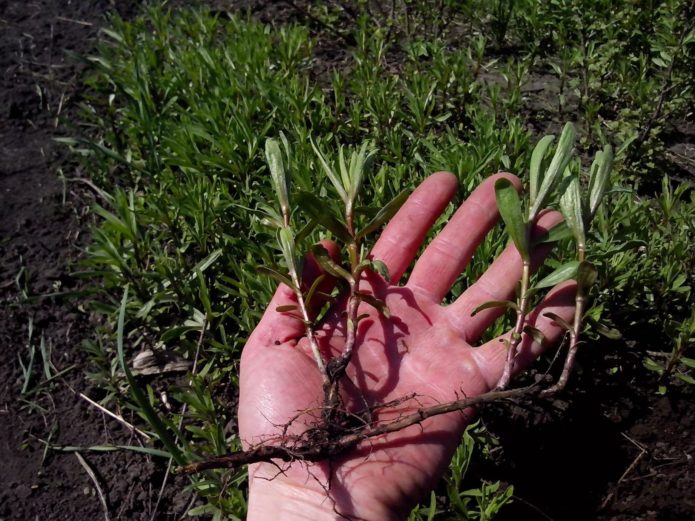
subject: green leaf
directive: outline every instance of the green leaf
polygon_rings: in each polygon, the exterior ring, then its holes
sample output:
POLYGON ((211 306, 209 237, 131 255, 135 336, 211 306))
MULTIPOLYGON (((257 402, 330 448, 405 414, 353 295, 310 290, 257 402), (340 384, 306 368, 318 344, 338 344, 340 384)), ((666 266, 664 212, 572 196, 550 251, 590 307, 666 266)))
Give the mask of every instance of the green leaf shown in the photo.
POLYGON ((389 273, 388 268, 384 262, 380 260, 372 260, 370 263, 370 268, 375 272, 382 276, 387 283, 391 282, 390 274, 389 273))
POLYGON ((590 170, 589 193, 589 221, 593 218, 608 187, 611 169, 613 161, 613 151, 609 144, 601 151, 597 153, 590 170))
POLYGON ((516 303, 511 301, 505 300, 499 301, 495 300, 493 301, 488 301, 478 306, 472 311, 471 316, 474 316, 478 313, 486 309, 497 308, 505 308, 509 309, 518 310, 518 307, 516 303))
POLYGON ((295 273, 298 277, 300 274, 298 267, 296 256, 296 248, 294 236, 292 230, 288 227, 283 227, 278 232, 278 240, 290 274, 294 278, 295 273))
POLYGON ((679 362, 688 367, 691 368, 695 369, 695 359, 690 358, 682 356, 679 360, 679 362))
POLYGON ((271 175, 272 184, 278 198, 283 216, 287 219, 289 215, 289 194, 287 177, 283 163, 282 154, 277 140, 270 138, 266 140, 265 148, 265 152, 271 175))
POLYGON ((694 385, 695 385, 695 378, 691 377, 691 376, 684 373, 675 372, 674 375, 677 378, 689 384, 694 385))
POLYGON ((363 181, 364 174, 370 167, 371 161, 374 156, 375 151, 368 151, 369 145, 369 141, 362 144, 359 152, 352 154, 349 167, 349 190, 348 194, 349 200, 354 203, 363 181))
POLYGON ((318 224, 316 220, 312 218, 300 229, 295 238, 296 244, 301 244, 311 233, 315 229, 318 224))
POLYGON ((383 300, 375 298, 373 295, 357 292, 356 295, 359 299, 365 302, 373 307, 379 311, 385 318, 389 318, 391 316, 390 311, 383 300))
POLYGON ((569 332, 573 332, 573 326, 557 314, 551 312, 547 312, 543 315, 551 319, 558 325, 569 332))
POLYGON ((533 204, 537 196, 539 187, 542 181, 542 174, 541 169, 547 150, 556 138, 550 134, 541 139, 537 144, 533 151, 530 166, 530 203, 533 204))
POLYGON ((209 254, 209 255, 197 263, 193 268, 189 277, 189 280, 193 280, 196 276, 198 272, 202 273, 206 270, 217 261, 218 258, 222 255, 223 251, 220 247, 209 254))
POLYGON ((580 186, 578 177, 573 176, 567 188, 560 198, 560 208, 565 218, 567 225, 571 230, 577 242, 583 249, 586 244, 580 186))
POLYGON ((297 201, 301 209, 312 219, 335 235, 336 237, 345 242, 350 242, 352 238, 349 233, 345 224, 338 219, 333 213, 330 207, 319 198, 310 192, 302 191, 297 194, 297 201))
POLYGON ((206 515, 214 515, 220 512, 218 508, 208 503, 208 504, 199 505, 191 509, 187 512, 187 516, 192 517, 196 517, 206 515))
POLYGON ((587 261, 582 261, 577 268, 577 275, 576 277, 578 285, 584 288, 588 288, 592 286, 595 282, 597 278, 598 273, 595 267, 592 263, 587 261))
POLYGON ((137 383, 125 359, 124 346, 124 330, 125 314, 128 298, 128 286, 126 286, 123 295, 119 311, 117 326, 117 354, 121 369, 124 373, 134 400, 139 407, 139 410, 156 433, 158 437, 178 465, 185 465, 187 462, 183 454, 175 442, 175 437, 170 433, 170 428, 159 416, 150 403, 137 383))
POLYGON ((604 324, 597 322, 593 322, 592 324, 598 334, 599 334, 610 340, 618 340, 622 338, 622 334, 618 329, 609 327, 604 324))
POLYGON ((200 327, 196 326, 187 326, 178 326, 172 327, 166 330, 162 333, 160 337, 160 341, 167 344, 173 340, 177 340, 183 335, 191 331, 200 331, 200 327))
POLYGON ((551 273, 534 285, 534 288, 544 288, 551 287, 570 279, 575 278, 579 264, 579 261, 570 261, 557 268, 551 273))
POLYGON ((529 221, 533 221, 541 210, 547 203, 548 198, 551 194, 553 189, 559 181, 568 164, 571 159, 576 136, 576 132, 572 123, 567 123, 564 127, 551 163, 546 171, 537 195, 529 212, 529 221))
POLYGON ((213 319, 213 312, 208 289, 201 271, 197 270, 196 271, 199 283, 199 297, 201 301, 209 319, 213 319))
POLYGON ((311 145, 324 171, 345 204, 348 204, 349 199, 345 189, 340 179, 333 169, 328 163, 325 157, 318 148, 312 138, 311 145))
MULTIPOLYGON (((350 185, 350 173, 345 160, 345 150, 343 146, 339 146, 338 157, 340 174, 340 178, 342 182, 342 186, 347 190, 350 185)), ((348 194, 348 200, 351 200, 349 193, 348 194)))
POLYGON ((82 446, 65 446, 51 445, 49 449, 64 452, 79 452, 83 451, 104 452, 129 451, 152 456, 166 458, 171 458, 171 454, 165 451, 160 450, 148 447, 125 445, 104 445, 82 446))
POLYGON ((276 312, 281 313, 289 312, 290 311, 294 311, 298 309, 298 305, 280 305, 282 306, 278 306, 275 308, 276 312))
POLYGON ((663 366, 662 366, 649 357, 648 357, 643 360, 643 364, 645 368, 651 371, 657 372, 658 374, 662 374, 664 370, 663 366))
POLYGON ((532 338, 534 342, 542 345, 545 339, 544 334, 538 329, 528 324, 524 326, 523 331, 525 333, 532 338))
POLYGON ((495 184, 495 189, 497 204, 500 214, 506 226, 507 232, 513 241, 522 258, 529 261, 529 254, 527 225, 523 217, 520 199, 517 191, 511 182, 507 179, 502 178, 497 180, 495 184))
POLYGON ((309 290, 304 297, 305 305, 310 308, 311 302, 317 290, 320 285, 326 278, 326 274, 322 274, 316 277, 309 290))
POLYGON ((315 259, 326 272, 336 277, 344 279, 350 283, 354 282, 351 274, 331 258, 329 252, 320 243, 312 246, 311 250, 315 259))
POLYGON ((375 231, 390 219, 400 208, 407 199, 410 193, 410 190, 403 190, 384 206, 378 212, 367 224, 365 227, 356 234, 356 238, 359 239, 364 237, 375 231))
POLYGON ((296 290, 295 286, 287 275, 284 275, 269 267, 265 266, 259 266, 255 268, 259 274, 265 275, 269 276, 274 279, 278 282, 284 284, 290 288, 296 290))
POLYGON ((557 242, 574 236, 572 232, 564 221, 563 221, 558 224, 546 232, 543 233, 533 239, 532 246, 557 242))

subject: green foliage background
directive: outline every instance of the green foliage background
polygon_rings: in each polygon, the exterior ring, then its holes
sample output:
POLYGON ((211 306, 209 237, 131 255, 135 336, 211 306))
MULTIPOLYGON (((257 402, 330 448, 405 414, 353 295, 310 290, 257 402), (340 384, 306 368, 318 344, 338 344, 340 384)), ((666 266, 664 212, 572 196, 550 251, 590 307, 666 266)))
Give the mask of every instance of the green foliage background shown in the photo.
MULTIPOLYGON (((394 2, 391 11, 356 2, 341 10, 332 3, 311 3, 309 25, 265 26, 242 14, 212 13, 202 8, 176 10, 154 5, 132 22, 113 19, 95 56, 88 56, 90 97, 83 105, 82 119, 73 136, 61 139, 81 155, 98 190, 92 243, 81 268, 95 295, 90 306, 105 317, 103 331, 86 347, 94 363, 91 376, 104 391, 103 402, 114 400, 142 415, 144 406, 131 395, 117 361, 114 328, 123 288, 127 285, 125 350, 130 355, 146 347, 196 361, 196 373, 175 381, 172 412, 164 412, 157 390, 174 385, 166 379, 142 385, 151 406, 163 419, 165 430, 155 435, 171 437, 188 460, 226 452, 239 445, 234 430, 238 354, 274 289, 274 282, 257 275, 256 266, 278 264, 275 237, 259 222, 259 204, 274 199, 263 151, 264 140, 283 131, 293 146, 289 168, 295 188, 326 195, 331 193, 311 151, 310 136, 332 156, 339 144, 356 145, 370 139, 379 151, 362 200, 377 208, 436 170, 450 170, 459 177, 463 199, 482 178, 502 168, 527 177, 530 153, 540 133, 557 132, 564 120, 574 120, 580 128, 580 151, 586 158, 607 142, 618 150, 613 180, 617 188, 596 220, 590 250, 601 276, 590 315, 619 327, 629 339, 646 332, 664 339, 663 350, 688 345, 695 330, 692 293, 695 202, 691 186, 665 178, 667 161, 666 132, 693 112, 694 33, 688 22, 686 1, 640 2, 498 1, 436 2, 422 1, 394 2), (537 97, 527 83, 539 77, 554 94, 537 97), (335 46, 343 50, 338 59, 326 58, 335 46)), ((489 519, 511 496, 511 490, 488 485, 468 492, 461 478, 475 445, 470 434, 453 464, 445 503, 434 501, 415 510, 411 518, 489 519)), ((196 478, 191 484, 211 502, 196 512, 244 516, 243 473, 215 472, 196 478)), ((485 269, 505 243, 499 230, 488 237, 452 291, 453 298, 485 269)), ((688 382, 690 368, 677 362, 670 372, 688 382)))

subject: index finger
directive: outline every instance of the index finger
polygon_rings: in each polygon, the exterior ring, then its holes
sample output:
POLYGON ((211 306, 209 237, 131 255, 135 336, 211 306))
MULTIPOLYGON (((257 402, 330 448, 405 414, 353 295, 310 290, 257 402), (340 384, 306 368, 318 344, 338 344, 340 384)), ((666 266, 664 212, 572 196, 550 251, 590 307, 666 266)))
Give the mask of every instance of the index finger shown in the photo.
POLYGON ((396 283, 401 277, 414 258, 428 231, 446 207, 456 193, 458 185, 457 177, 448 172, 438 172, 425 179, 414 191, 385 228, 370 254, 371 258, 380 260, 386 264, 391 278, 390 283, 396 283))

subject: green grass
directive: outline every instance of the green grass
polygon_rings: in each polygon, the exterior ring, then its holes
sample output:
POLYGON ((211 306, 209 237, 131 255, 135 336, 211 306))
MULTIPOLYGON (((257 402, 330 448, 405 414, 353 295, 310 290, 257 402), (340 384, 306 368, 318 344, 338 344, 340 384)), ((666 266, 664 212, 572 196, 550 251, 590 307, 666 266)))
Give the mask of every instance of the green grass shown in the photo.
MULTIPOLYGON (((453 170, 461 182, 461 199, 484 177, 502 168, 525 177, 536 136, 529 129, 557 131, 565 119, 580 125, 580 150, 586 157, 608 142, 618 150, 613 180, 620 189, 598 215, 592 234, 592 259, 601 274, 590 316, 625 329, 626 337, 650 328, 654 336, 669 339, 662 349, 680 351, 668 375, 689 375, 690 367, 679 363, 692 334, 692 246, 695 233, 695 203, 692 188, 662 181, 667 127, 693 109, 692 82, 695 33, 683 26, 685 1, 653 2, 637 8, 630 2, 593 2, 591 7, 574 8, 574 2, 442 2, 444 15, 432 18, 432 2, 421 1, 383 13, 356 6, 356 16, 317 2, 310 10, 321 26, 265 26, 241 16, 213 15, 201 9, 173 11, 153 6, 131 23, 113 19, 96 55, 82 58, 92 67, 79 129, 63 141, 83 156, 90 177, 100 189, 94 209, 95 228, 81 271, 93 288, 92 308, 106 317, 104 329, 86 347, 94 364, 90 375, 103 391, 103 402, 114 400, 143 419, 143 427, 164 444, 176 443, 176 457, 191 460, 224 453, 240 445, 232 426, 239 352, 274 289, 274 281, 259 276, 255 267, 279 263, 275 239, 260 222, 262 203, 274 198, 263 152, 264 140, 284 132, 293 147, 289 167, 295 188, 325 195, 329 189, 314 159, 310 138, 333 157, 339 144, 357 145, 369 139, 378 150, 375 165, 365 183, 366 197, 379 207, 435 170, 453 170), (130 289, 123 306, 124 362, 142 348, 171 352, 195 362, 196 372, 174 381, 165 377, 142 381, 123 375, 115 342, 116 322, 125 285, 130 289), (533 73, 552 76, 558 96, 541 99, 539 108, 522 87, 533 73), (352 42, 345 61, 321 66, 315 52, 330 39, 352 42), (161 404, 160 391, 168 390, 171 412, 161 404)), ((461 479, 476 444, 466 438, 465 451, 454 460, 445 503, 424 504, 411 519, 458 515, 466 519, 490 519, 510 493, 484 484, 473 493, 461 479)), ((203 511, 244 517, 244 472, 216 472, 197 477, 190 484, 211 502, 203 511)), ((452 290, 451 298, 481 274, 506 240, 499 229, 482 244, 473 261, 452 290)), ((489 335, 502 331, 502 322, 489 335)))

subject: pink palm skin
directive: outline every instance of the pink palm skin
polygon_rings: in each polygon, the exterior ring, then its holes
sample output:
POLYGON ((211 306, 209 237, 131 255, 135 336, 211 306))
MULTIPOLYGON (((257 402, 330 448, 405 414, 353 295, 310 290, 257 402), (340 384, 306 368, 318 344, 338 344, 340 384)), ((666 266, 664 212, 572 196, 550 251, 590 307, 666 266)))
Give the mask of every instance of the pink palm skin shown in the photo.
MULTIPOLYGON (((359 313, 369 315, 359 323, 355 353, 347 371, 349 379, 343 383, 346 405, 353 411, 415 395, 397 406, 374 411, 372 420, 382 423, 425 407, 483 393, 493 388, 502 371, 506 354, 500 338, 474 348, 473 344, 500 313, 493 308, 471 316, 472 310, 484 301, 510 298, 521 273, 521 260, 513 246, 509 246, 478 281, 449 306, 441 306, 442 299, 471 258, 478 244, 498 220, 493 182, 505 176, 519 188, 519 180, 505 172, 490 177, 475 190, 421 255, 404 287, 396 284, 415 256, 429 229, 454 195, 458 184, 453 174, 439 173, 430 176, 416 189, 383 232, 369 256, 386 262, 392 280, 388 282, 370 272, 360 283, 360 289, 384 300, 391 313, 388 319, 367 304, 361 303, 359 313)), ((437 416, 400 431, 366 441, 355 450, 330 462, 281 464, 263 463, 250 466, 249 521, 268 519, 404 519, 415 504, 442 476, 474 411, 437 416)), ((243 351, 241 359, 239 420, 240 437, 245 447, 277 439, 291 419, 287 433, 299 434, 320 416, 322 378, 311 355, 301 323, 275 308, 297 302, 293 291, 281 284, 243 351)), ((543 314, 550 311, 568 320, 573 316, 574 284, 568 283, 554 289, 528 318, 547 338, 542 346, 524 337, 518 367, 525 365, 562 335, 562 330, 543 314)), ((344 302, 333 307, 316 334, 325 358, 341 353, 344 346, 344 302)), ((557 212, 548 212, 536 224, 540 232, 560 221, 557 212)), ((310 282, 321 270, 310 261, 304 276, 310 282)), ((335 244, 323 242, 332 254, 338 254, 335 244)), ((534 255, 539 262, 548 251, 539 249, 534 255)))

